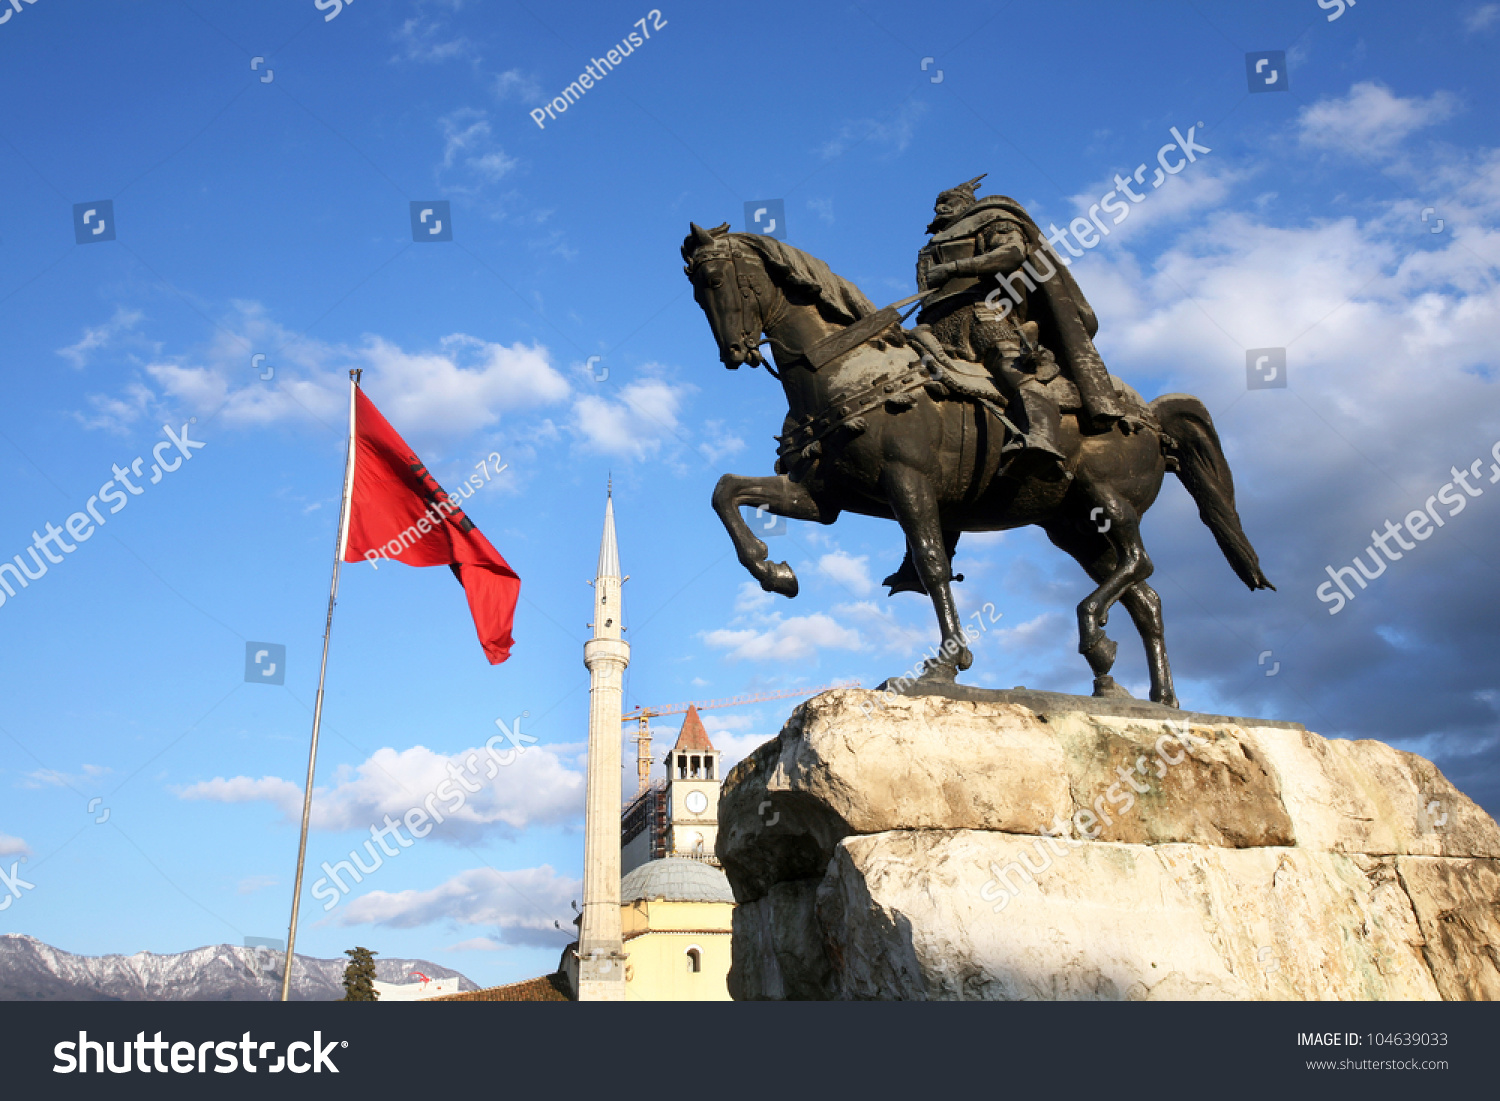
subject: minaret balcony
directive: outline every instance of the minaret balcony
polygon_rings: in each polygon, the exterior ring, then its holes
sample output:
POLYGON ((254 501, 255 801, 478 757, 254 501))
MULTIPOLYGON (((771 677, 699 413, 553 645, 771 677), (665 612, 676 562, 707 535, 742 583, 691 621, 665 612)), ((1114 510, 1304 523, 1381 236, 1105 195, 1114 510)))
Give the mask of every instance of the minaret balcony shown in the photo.
POLYGON ((602 639, 594 639, 586 642, 584 648, 584 665, 591 670, 597 663, 614 663, 623 667, 629 665, 630 655, 630 645, 622 640, 602 639))

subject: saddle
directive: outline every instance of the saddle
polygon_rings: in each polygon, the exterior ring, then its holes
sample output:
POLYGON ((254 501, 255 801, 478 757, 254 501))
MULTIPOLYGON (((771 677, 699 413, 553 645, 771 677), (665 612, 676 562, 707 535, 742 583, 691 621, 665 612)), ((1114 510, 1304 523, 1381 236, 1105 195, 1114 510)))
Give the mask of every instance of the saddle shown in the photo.
MULTIPOLYGON (((987 368, 978 363, 949 356, 926 329, 902 330, 908 342, 906 363, 893 364, 886 351, 864 344, 838 357, 852 382, 818 414, 784 422, 784 433, 775 437, 779 445, 775 471, 797 483, 809 478, 827 443, 860 435, 869 429, 868 416, 878 410, 896 412, 915 404, 917 391, 923 390, 935 401, 956 399, 974 402, 991 412, 1014 437, 1023 435, 1005 413, 1008 400, 987 368)), ((1108 376, 1128 415, 1154 427, 1158 421, 1137 393, 1115 375, 1108 376)), ((1077 386, 1058 373, 1044 384, 1063 413, 1082 411, 1083 406, 1077 386)))
MULTIPOLYGON (((942 379, 959 396, 992 403, 1002 412, 1009 403, 1007 396, 997 385, 991 372, 982 364, 948 355, 927 331, 920 328, 907 331, 908 339, 925 353, 923 362, 934 361, 942 367, 942 379)), ((1081 412, 1084 407, 1077 385, 1062 375, 1054 363, 1050 370, 1037 373, 1050 397, 1064 414, 1081 412)), ((1131 387, 1118 377, 1110 373, 1109 379, 1128 416, 1135 417, 1149 425, 1156 425, 1156 419, 1143 399, 1131 387)))

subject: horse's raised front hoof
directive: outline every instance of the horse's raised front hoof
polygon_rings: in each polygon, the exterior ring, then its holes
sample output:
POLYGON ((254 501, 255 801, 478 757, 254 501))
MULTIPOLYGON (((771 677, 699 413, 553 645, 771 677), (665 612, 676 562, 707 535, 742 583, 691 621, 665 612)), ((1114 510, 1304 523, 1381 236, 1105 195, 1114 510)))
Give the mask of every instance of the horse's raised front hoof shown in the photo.
POLYGON ((762 564, 759 571, 761 588, 765 591, 782 595, 791 599, 798 594, 799 586, 795 573, 785 562, 773 563, 768 562, 762 564))
POLYGON ((1111 698, 1134 699, 1131 693, 1116 682, 1112 676, 1105 675, 1095 677, 1093 696, 1097 698, 1111 698))

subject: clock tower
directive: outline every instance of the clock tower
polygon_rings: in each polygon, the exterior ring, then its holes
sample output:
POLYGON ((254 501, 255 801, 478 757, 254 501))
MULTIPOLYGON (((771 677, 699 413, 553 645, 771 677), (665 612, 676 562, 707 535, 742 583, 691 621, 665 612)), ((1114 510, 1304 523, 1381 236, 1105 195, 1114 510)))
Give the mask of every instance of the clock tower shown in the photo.
POLYGON ((667 756, 667 780, 666 797, 668 821, 665 855, 713 860, 716 842, 718 805, 722 779, 719 752, 712 746, 695 707, 690 707, 675 745, 667 756))

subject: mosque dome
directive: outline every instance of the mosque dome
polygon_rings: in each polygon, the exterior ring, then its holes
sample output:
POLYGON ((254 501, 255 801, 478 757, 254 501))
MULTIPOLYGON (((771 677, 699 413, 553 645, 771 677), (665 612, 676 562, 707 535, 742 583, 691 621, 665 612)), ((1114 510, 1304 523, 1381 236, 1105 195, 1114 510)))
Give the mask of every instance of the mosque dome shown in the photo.
POLYGON ((621 901, 716 902, 733 903, 734 899, 725 872, 703 861, 675 858, 649 860, 632 871, 621 881, 621 901))

